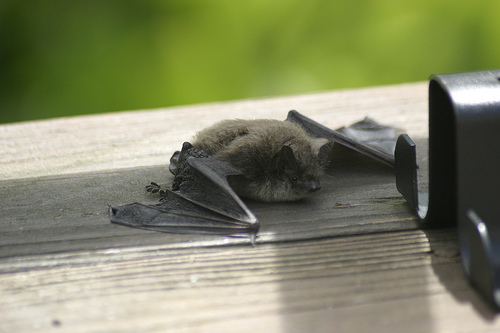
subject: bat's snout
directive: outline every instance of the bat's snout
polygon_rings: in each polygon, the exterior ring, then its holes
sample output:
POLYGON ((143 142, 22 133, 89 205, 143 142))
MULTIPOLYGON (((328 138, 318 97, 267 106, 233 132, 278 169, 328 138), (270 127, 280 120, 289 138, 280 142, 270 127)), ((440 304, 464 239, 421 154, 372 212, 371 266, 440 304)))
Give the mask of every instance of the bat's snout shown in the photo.
POLYGON ((309 192, 315 192, 321 189, 321 186, 319 181, 310 181, 309 184, 309 192))

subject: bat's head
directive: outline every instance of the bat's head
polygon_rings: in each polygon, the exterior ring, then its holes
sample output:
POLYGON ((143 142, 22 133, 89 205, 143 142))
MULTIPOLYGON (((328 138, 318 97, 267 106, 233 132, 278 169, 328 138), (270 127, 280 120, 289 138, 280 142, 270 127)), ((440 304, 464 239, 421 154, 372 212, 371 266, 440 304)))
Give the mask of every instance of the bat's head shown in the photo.
POLYGON ((322 174, 322 166, 320 161, 318 155, 313 152, 309 152, 308 156, 304 158, 295 153, 290 146, 285 145, 281 148, 277 158, 279 172, 285 177, 290 184, 291 190, 299 197, 317 191, 321 188, 319 179, 322 174))

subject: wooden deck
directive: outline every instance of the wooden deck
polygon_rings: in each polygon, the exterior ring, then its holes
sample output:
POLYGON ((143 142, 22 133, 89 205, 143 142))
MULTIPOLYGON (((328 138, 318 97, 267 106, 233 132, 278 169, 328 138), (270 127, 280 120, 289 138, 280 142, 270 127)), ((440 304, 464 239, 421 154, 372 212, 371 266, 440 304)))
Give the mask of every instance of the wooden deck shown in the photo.
POLYGON ((254 247, 247 239, 194 235, 178 235, 132 229, 109 223, 108 206, 133 202, 154 203, 158 199, 145 192, 144 186, 152 180, 166 185, 170 180, 166 166, 169 156, 197 131, 221 119, 234 118, 266 118, 285 119, 288 110, 294 109, 332 128, 348 125, 366 116, 401 129, 412 137, 418 144, 422 188, 426 186, 427 83, 410 84, 285 97, 208 104, 153 110, 136 111, 0 125, 0 332, 398 332, 500 332, 498 316, 470 287, 462 271, 455 229, 420 230, 416 220, 395 188, 393 170, 347 150, 337 149, 320 191, 308 200, 299 203, 277 204, 248 203, 261 222, 261 231, 254 247))

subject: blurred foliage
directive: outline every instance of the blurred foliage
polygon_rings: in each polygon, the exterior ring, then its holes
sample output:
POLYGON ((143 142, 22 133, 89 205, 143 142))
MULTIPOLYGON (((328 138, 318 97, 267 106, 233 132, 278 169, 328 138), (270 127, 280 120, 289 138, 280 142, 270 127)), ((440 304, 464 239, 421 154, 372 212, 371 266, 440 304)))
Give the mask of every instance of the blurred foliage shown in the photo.
POLYGON ((433 73, 456 72, 499 68, 500 43, 496 41, 500 28, 500 2, 496 0, 463 1, 445 0, 422 0, 413 2, 393 0, 278 0, 232 1, 228 0, 60 1, 49 0, 39 1, 2 0, 0 6, 0 123, 50 117, 121 110, 142 109, 203 102, 310 92, 334 89, 425 80, 433 73))

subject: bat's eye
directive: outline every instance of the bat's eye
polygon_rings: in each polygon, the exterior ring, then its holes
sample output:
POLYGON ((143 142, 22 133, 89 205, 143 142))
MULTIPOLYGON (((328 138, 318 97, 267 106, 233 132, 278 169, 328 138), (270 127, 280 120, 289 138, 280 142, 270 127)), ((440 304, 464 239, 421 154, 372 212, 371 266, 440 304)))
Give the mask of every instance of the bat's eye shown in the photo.
POLYGON ((298 181, 298 177, 297 176, 293 176, 292 179, 294 182, 298 181))

